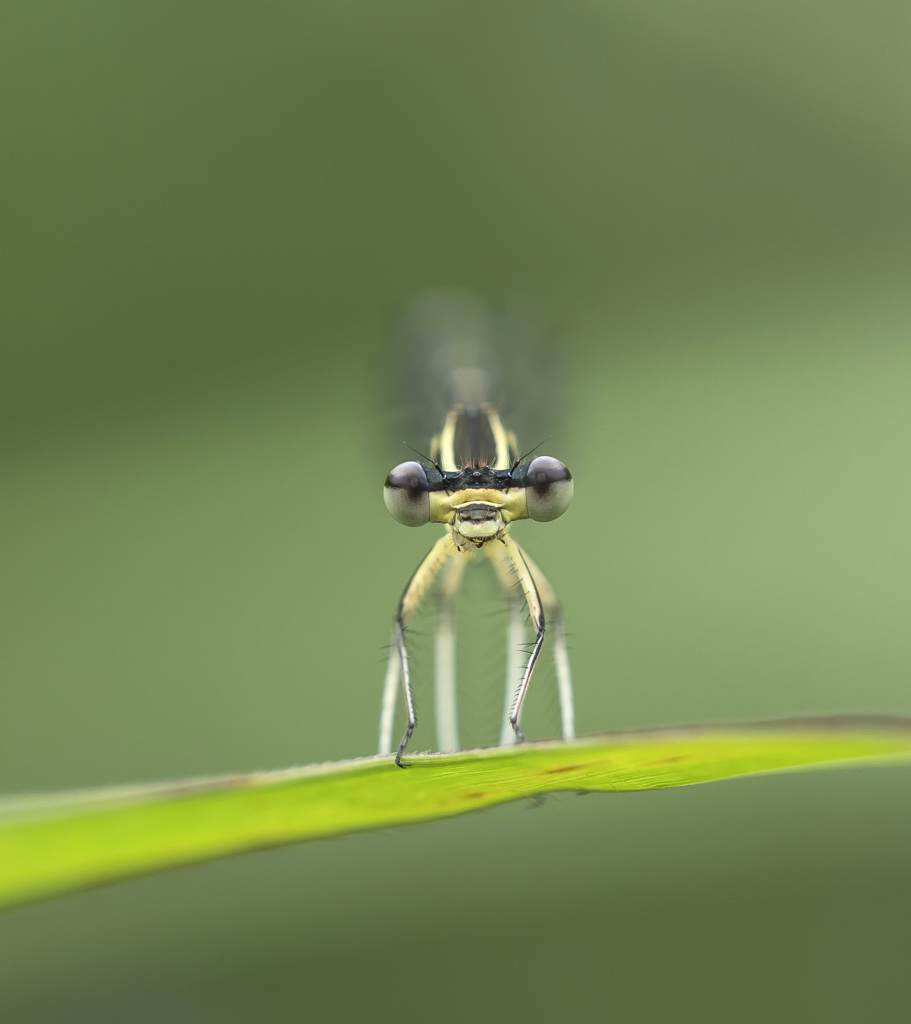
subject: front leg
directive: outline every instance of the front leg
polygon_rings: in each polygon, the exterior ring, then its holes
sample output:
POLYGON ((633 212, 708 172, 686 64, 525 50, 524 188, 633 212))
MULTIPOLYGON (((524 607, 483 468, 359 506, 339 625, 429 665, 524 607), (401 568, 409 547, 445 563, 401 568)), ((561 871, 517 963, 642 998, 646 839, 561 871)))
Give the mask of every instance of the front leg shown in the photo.
POLYGON ((509 595, 510 606, 507 663, 507 710, 500 742, 505 746, 512 739, 523 739, 524 735, 518 725, 518 716, 526 695, 532 671, 542 644, 546 623, 553 635, 555 668, 560 707, 563 739, 574 739, 574 709, 570 668, 561 608, 552 587, 536 564, 508 534, 501 543, 491 544, 485 549, 494 562, 500 582, 509 595), (518 651, 523 642, 524 631, 519 616, 520 602, 514 592, 517 585, 521 586, 536 634, 535 643, 521 678, 518 689, 513 693, 511 681, 518 675, 518 651))
POLYGON ((401 758, 417 724, 411 685, 405 631, 407 625, 436 576, 447 562, 458 554, 448 531, 437 542, 415 571, 404 591, 398 605, 392 631, 392 647, 385 681, 381 717, 379 750, 381 754, 391 753, 392 743, 391 736, 393 724, 397 683, 401 679, 407 715, 407 728, 396 753, 396 765, 404 767, 401 758))
POLYGON ((499 577, 504 581, 514 579, 521 586, 535 633, 535 640, 507 714, 507 722, 519 741, 525 741, 525 736, 519 724, 519 718, 527 693, 533 671, 543 643, 546 627, 544 607, 529 562, 522 549, 509 535, 504 534, 489 553, 497 561, 499 577))

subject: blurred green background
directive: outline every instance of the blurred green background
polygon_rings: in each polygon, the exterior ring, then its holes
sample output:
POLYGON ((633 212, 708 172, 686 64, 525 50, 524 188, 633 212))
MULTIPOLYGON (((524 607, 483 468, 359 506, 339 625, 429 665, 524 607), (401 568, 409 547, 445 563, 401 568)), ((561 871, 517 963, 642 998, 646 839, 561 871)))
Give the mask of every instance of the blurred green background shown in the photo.
MULTIPOLYGON (((384 510, 379 487, 402 447, 378 440, 382 366, 396 312, 415 291, 440 284, 528 296, 560 329, 571 403, 548 448, 574 470, 576 503, 560 522, 515 529, 563 597, 572 639, 580 731, 816 713, 911 712, 909 473, 911 76, 908 4, 888 0, 505 2, 11 3, 0 11, 0 93, 4 109, 2 254, 3 704, 0 788, 27 791, 277 767, 372 753, 390 613, 403 584, 433 537, 398 527, 384 510)), ((459 820, 249 856, 22 909, 0 920, 0 1009, 4 1022, 150 1022, 554 1018, 625 1021, 906 1021, 910 997, 911 827, 906 769, 770 777, 648 795, 560 797, 459 820)))

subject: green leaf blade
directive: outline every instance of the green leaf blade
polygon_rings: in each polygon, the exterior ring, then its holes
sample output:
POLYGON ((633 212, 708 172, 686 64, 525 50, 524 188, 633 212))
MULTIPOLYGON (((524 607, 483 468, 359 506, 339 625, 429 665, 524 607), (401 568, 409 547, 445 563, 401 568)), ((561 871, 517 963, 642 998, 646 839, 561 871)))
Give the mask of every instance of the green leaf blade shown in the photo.
POLYGON ((144 874, 254 850, 367 830, 445 818, 532 796, 561 791, 638 791, 683 786, 759 773, 911 759, 911 719, 881 717, 866 719, 821 719, 734 726, 700 726, 601 735, 567 743, 551 742, 442 755, 414 755, 407 770, 396 769, 391 758, 374 758, 327 765, 182 782, 120 787, 0 801, 0 906, 32 901, 144 874))

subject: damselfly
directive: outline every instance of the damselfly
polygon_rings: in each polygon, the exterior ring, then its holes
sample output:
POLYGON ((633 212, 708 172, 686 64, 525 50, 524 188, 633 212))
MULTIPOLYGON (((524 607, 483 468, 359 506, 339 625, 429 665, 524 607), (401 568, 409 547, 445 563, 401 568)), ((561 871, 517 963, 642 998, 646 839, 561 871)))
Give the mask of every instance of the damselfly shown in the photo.
POLYGON ((525 518, 548 523, 565 513, 573 494, 573 480, 566 466, 548 455, 520 456, 514 434, 504 426, 493 403, 491 376, 480 356, 479 339, 455 330, 447 340, 433 339, 435 359, 444 361, 450 402, 439 433, 432 440, 429 456, 397 465, 385 478, 384 503, 398 523, 415 527, 430 523, 443 524, 445 532, 414 572, 400 599, 395 616, 380 719, 379 753, 391 754, 396 697, 401 682, 408 724, 396 753, 396 764, 404 768, 401 758, 417 724, 405 630, 431 585, 438 582, 435 634, 435 705, 439 746, 446 751, 459 748, 455 701, 455 643, 453 605, 467 560, 487 555, 509 599, 506 705, 501 734, 502 744, 526 739, 518 721, 547 629, 552 636, 563 737, 569 740, 575 734, 571 678, 560 606, 551 585, 507 530, 513 521, 525 518), (527 649, 523 605, 527 608, 535 638, 527 649))

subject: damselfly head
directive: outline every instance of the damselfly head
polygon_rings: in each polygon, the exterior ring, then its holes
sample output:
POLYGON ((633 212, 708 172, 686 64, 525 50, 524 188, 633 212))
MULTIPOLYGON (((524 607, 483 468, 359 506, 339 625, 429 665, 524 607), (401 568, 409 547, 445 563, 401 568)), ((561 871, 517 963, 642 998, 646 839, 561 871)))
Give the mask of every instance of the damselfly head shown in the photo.
POLYGON ((566 511, 572 499, 574 484, 568 468, 557 459, 547 456, 538 456, 529 463, 516 466, 508 470, 495 470, 488 466, 467 468, 457 472, 441 472, 436 466, 426 467, 415 461, 402 462, 390 472, 385 481, 384 501, 394 519, 406 526, 421 526, 428 522, 445 523, 476 540, 486 540, 498 535, 509 522, 528 518, 543 523, 559 518, 566 511), (498 521, 498 529, 491 528, 492 521, 498 521))

